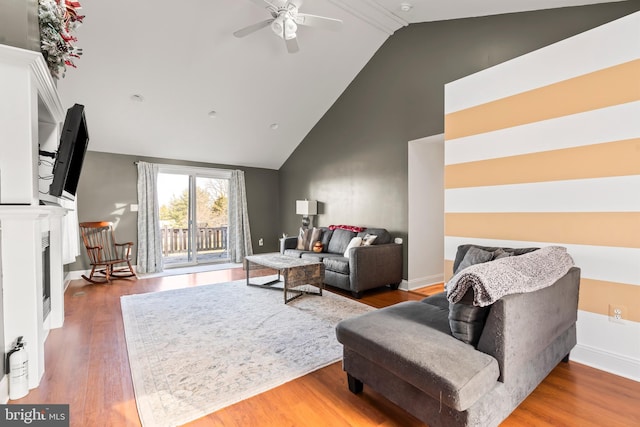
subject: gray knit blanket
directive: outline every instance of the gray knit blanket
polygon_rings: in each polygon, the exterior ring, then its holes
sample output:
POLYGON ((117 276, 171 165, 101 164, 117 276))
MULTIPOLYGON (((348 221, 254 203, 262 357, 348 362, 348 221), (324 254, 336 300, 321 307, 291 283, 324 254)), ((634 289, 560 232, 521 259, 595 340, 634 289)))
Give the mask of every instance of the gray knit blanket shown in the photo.
POLYGON ((535 291, 551 285, 565 274, 574 264, 572 257, 566 252, 566 248, 557 246, 551 246, 521 255, 502 258, 489 262, 473 265, 459 272, 450 279, 446 286, 448 302, 457 303, 464 295, 470 287, 474 290, 474 305, 482 307, 490 305, 505 295, 535 291))

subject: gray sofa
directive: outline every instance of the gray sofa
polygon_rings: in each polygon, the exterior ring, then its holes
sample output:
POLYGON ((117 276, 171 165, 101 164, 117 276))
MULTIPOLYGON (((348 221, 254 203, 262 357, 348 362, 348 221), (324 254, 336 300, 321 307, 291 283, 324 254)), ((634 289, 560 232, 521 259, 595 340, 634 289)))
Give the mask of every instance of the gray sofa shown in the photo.
POLYGON ((360 233, 340 228, 332 230, 326 227, 318 227, 321 231, 322 252, 317 253, 312 251, 296 249, 298 242, 298 237, 291 237, 280 239, 280 252, 287 256, 316 259, 324 263, 325 269, 325 284, 350 291, 354 297, 360 298, 364 291, 385 286, 396 289, 402 280, 403 259, 402 244, 393 243, 392 237, 385 228, 367 228, 360 233), (352 237, 364 237, 367 233, 377 236, 371 245, 351 248, 347 257, 343 256, 352 237))
MULTIPOLYGON (((449 318, 450 305, 444 292, 419 301, 404 302, 340 322, 336 330, 338 340, 344 345, 343 369, 347 372, 349 390, 360 394, 366 384, 430 426, 497 426, 528 396, 560 361, 568 362, 569 353, 576 343, 576 325, 580 269, 573 267, 551 286, 536 291, 505 296, 490 306, 477 346, 465 343, 452 335, 449 318)), ((454 263, 454 272, 463 258, 459 255, 454 263)))

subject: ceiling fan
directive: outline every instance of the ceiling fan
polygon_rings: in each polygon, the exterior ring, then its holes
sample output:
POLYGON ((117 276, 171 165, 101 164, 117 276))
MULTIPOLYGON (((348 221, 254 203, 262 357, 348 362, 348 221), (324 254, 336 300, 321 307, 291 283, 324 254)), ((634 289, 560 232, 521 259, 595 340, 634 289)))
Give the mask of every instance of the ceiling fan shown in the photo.
POLYGON ((296 33, 298 25, 302 25, 322 28, 335 31, 341 29, 342 25, 342 20, 307 14, 299 12, 299 8, 302 4, 302 0, 250 0, 254 3, 266 9, 271 14, 272 18, 254 24, 241 29, 232 34, 236 37, 241 38, 270 25, 273 32, 284 40, 288 53, 294 53, 299 51, 296 33))

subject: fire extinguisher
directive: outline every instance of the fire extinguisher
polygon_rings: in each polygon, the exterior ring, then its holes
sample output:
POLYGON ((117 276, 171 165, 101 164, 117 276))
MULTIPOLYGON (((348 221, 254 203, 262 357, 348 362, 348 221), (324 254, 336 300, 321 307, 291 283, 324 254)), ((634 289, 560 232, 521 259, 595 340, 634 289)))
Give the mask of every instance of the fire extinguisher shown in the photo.
POLYGON ((7 355, 7 362, 9 378, 9 397, 12 401, 23 397, 27 395, 29 390, 28 385, 28 354, 25 348, 26 343, 23 341, 23 337, 21 335, 7 355))

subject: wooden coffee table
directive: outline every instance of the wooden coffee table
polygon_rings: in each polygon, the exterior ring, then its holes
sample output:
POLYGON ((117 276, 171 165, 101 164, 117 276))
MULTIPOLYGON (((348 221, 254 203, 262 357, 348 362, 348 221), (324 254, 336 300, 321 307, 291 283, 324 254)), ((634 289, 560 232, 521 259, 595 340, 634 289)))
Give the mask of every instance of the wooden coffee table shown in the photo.
POLYGON ((268 254, 251 255, 245 257, 246 280, 248 286, 254 286, 279 290, 283 290, 285 304, 305 294, 322 295, 324 276, 324 263, 314 260, 290 257, 277 253, 266 253, 268 254), (250 282, 250 269, 252 265, 270 268, 274 269, 278 271, 277 279, 263 284, 253 283, 250 282), (273 285, 283 281, 283 287, 277 287, 273 285), (314 287, 318 291, 312 291, 314 287), (291 298, 288 294, 294 294, 291 298))

